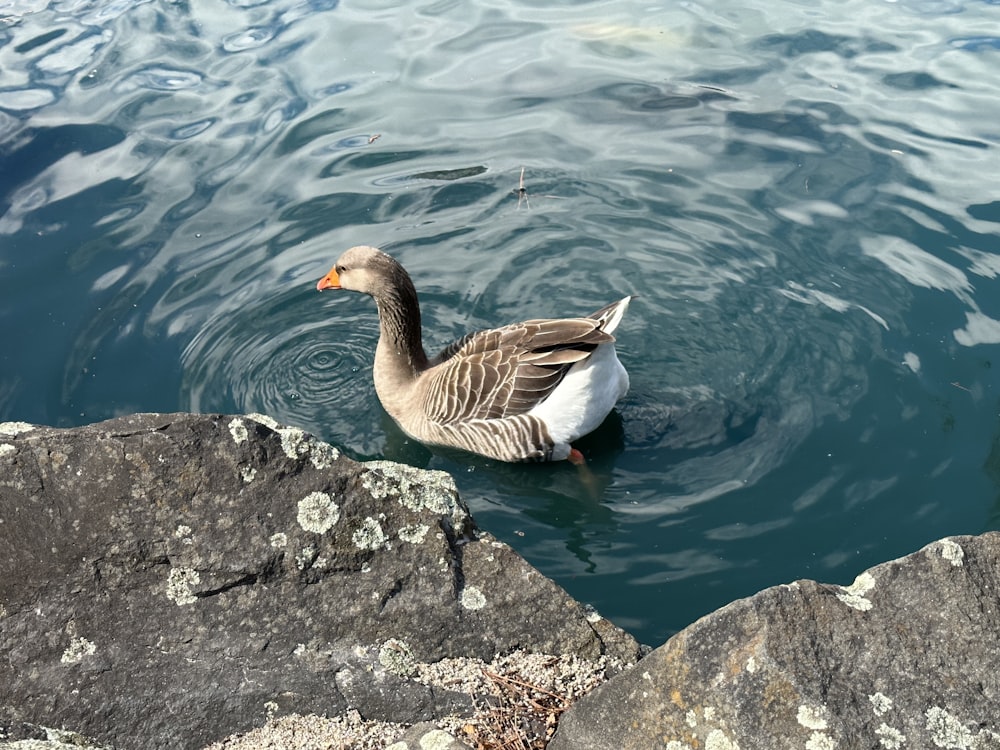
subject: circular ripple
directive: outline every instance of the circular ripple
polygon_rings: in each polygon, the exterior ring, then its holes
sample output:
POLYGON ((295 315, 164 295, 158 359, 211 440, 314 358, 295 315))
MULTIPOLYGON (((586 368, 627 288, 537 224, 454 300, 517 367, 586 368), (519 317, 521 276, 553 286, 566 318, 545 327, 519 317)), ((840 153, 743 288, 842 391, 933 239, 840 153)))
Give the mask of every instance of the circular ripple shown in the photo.
POLYGON ((361 455, 376 453, 384 437, 383 420, 371 380, 371 363, 378 332, 375 311, 368 306, 343 303, 335 316, 316 319, 327 312, 317 310, 322 301, 296 292, 296 301, 277 299, 268 305, 234 309, 207 322, 183 354, 184 374, 181 397, 183 407, 196 412, 264 413, 285 424, 301 427, 361 455))

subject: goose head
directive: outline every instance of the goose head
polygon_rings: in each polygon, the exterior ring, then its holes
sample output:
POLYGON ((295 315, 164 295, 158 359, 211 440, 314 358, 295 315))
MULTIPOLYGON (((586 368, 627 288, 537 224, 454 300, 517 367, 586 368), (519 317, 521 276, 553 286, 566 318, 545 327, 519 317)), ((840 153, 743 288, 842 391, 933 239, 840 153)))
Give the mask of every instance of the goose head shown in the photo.
POLYGON ((387 291, 399 286, 401 279, 407 275, 397 261, 374 247, 366 246, 357 246, 349 249, 342 254, 333 267, 317 284, 317 290, 342 289, 364 293, 378 298, 387 291))

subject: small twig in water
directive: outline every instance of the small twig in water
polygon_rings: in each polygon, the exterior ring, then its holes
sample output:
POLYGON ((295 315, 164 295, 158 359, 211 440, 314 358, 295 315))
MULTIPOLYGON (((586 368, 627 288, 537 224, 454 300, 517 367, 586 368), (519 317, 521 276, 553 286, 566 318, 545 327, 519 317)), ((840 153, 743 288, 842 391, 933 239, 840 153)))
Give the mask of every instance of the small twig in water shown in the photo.
POLYGON ((377 133, 370 136, 368 140, 368 144, 370 145, 375 142, 375 141, 381 137, 381 133, 377 133))
MULTIPOLYGON (((530 209, 531 208, 528 196, 528 192, 525 186, 524 178, 525 170, 523 166, 520 173, 519 186, 517 189, 511 191, 511 193, 517 195, 518 199, 517 208, 520 209, 522 202, 530 209)), ((564 196, 550 195, 547 194, 540 197, 546 198, 559 199, 564 196)))
POLYGON ((952 386, 964 391, 971 393, 971 389, 962 385, 957 381, 955 381, 950 383, 952 386))
POLYGON ((517 190, 511 191, 518 196, 518 201, 517 208, 520 209, 522 200, 530 210, 530 203, 528 199, 528 195, 524 183, 524 174, 525 170, 522 166, 520 174, 519 186, 517 190))

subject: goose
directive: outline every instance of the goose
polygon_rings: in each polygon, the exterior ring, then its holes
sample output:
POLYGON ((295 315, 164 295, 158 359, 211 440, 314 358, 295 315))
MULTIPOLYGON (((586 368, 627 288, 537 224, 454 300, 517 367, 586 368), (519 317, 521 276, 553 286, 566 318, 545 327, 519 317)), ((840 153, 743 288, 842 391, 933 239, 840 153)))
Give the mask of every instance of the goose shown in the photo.
POLYGON ((583 465, 583 455, 570 443, 596 429, 628 390, 630 377, 616 355, 614 333, 632 299, 630 295, 585 317, 531 320, 468 334, 447 346, 436 356, 429 359, 423 347, 420 308, 414 284, 402 265, 389 255, 371 246, 357 246, 346 250, 317 285, 317 290, 343 289, 369 294, 377 304, 380 332, 374 355, 373 376, 376 393, 385 410, 408 436, 423 443, 456 448, 505 462, 568 461, 583 465))

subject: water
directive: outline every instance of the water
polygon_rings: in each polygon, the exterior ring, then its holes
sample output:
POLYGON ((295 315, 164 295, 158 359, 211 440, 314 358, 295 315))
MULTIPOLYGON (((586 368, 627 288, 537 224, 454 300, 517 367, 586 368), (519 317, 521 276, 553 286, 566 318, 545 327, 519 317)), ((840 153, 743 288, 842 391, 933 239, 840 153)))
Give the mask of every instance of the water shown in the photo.
POLYGON ((847 584, 863 569, 946 535, 1000 528, 1000 385, 992 364, 1000 338, 1000 79, 1000 28, 996 3, 938 0, 717 3, 424 3, 236 0, 223 3, 0 1, 0 418, 70 426, 136 411, 262 412, 317 433, 360 459, 385 457, 452 472, 480 522, 577 596, 652 645, 734 598, 801 577, 847 584), (528 317, 586 313, 626 294, 639 294, 620 330, 620 353, 634 385, 616 414, 585 444, 591 477, 568 466, 508 466, 407 442, 377 405, 369 374, 377 327, 373 304, 356 294, 315 292, 315 283, 344 248, 377 244, 403 260, 422 294, 428 349, 468 331, 528 317), (516 195, 523 166, 527 201, 516 195))

